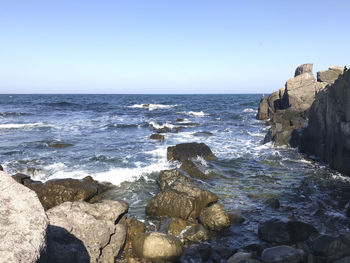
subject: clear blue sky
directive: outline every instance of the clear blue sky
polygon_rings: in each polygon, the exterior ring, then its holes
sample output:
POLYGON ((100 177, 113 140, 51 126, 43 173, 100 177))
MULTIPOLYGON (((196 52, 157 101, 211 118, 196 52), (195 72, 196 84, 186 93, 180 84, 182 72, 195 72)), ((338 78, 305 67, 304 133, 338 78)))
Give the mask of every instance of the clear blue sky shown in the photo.
POLYGON ((65 0, 0 0, 0 93, 263 93, 267 93, 283 87, 286 80, 293 76, 295 67, 306 62, 314 62, 314 73, 331 65, 350 65, 350 22, 349 18, 350 0, 318 1, 257 0, 253 1, 217 0, 65 0))

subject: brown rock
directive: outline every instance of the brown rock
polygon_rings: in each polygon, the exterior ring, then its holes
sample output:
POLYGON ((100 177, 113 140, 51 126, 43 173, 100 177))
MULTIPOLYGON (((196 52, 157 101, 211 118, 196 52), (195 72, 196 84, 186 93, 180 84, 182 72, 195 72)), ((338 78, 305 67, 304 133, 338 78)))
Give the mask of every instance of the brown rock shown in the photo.
POLYGON ((180 165, 180 169, 186 172, 189 176, 200 179, 207 179, 210 177, 203 172, 200 169, 193 161, 189 160, 185 160, 184 162, 183 160, 181 167, 180 165))
POLYGON ((125 249, 126 250, 131 247, 132 242, 135 237, 141 234, 146 232, 146 225, 138 220, 131 218, 127 218, 126 220, 127 232, 127 236, 126 240, 125 249))
POLYGON ((201 214, 200 215, 200 221, 203 225, 211 230, 219 231, 230 226, 230 219, 228 215, 223 209, 221 205, 216 203, 202 210, 201 214))
POLYGON ((216 156, 214 155, 209 147, 203 143, 182 143, 184 144, 179 144, 175 146, 168 147, 167 152, 167 158, 169 161, 173 161, 178 160, 182 161, 197 157, 201 157, 207 161, 212 161, 217 160, 216 156))
POLYGON ((165 135, 157 134, 152 134, 150 137, 150 139, 156 140, 160 140, 163 141, 165 137, 163 136, 165 135))

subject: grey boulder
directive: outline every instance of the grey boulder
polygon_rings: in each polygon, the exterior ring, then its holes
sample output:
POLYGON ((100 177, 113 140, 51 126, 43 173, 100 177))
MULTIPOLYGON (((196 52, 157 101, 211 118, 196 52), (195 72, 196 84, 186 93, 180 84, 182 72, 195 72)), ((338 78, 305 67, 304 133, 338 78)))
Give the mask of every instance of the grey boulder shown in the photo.
POLYGON ((292 247, 284 245, 280 246, 278 246, 265 249, 262 253, 262 254, 261 258, 263 263, 301 263, 303 260, 304 253, 302 250, 296 249, 292 247))

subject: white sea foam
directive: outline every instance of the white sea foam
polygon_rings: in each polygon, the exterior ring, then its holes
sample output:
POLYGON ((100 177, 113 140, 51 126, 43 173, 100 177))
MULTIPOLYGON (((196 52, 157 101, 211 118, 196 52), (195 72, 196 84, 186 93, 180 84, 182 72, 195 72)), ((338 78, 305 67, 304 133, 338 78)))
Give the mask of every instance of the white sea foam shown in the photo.
POLYGON ((51 125, 48 125, 41 122, 36 122, 38 123, 32 123, 18 124, 12 123, 4 124, 0 124, 0 129, 23 129, 27 128, 42 127, 51 127, 51 125))
POLYGON ((197 112, 193 111, 188 111, 190 112, 178 112, 181 114, 185 114, 190 116, 201 117, 207 116, 210 114, 207 114, 202 111, 197 112))
POLYGON ((150 121, 149 124, 151 126, 155 129, 159 129, 164 128, 166 127, 172 129, 176 127, 169 122, 167 122, 163 124, 158 124, 158 123, 154 121, 150 121))
POLYGON ((258 112, 258 110, 251 108, 247 108, 242 111, 245 113, 249 113, 256 112, 254 113, 258 112))
POLYGON ((147 110, 152 111, 158 109, 165 109, 172 108, 177 106, 176 104, 174 105, 155 104, 135 104, 131 106, 127 106, 130 108, 138 108, 149 109, 147 110))

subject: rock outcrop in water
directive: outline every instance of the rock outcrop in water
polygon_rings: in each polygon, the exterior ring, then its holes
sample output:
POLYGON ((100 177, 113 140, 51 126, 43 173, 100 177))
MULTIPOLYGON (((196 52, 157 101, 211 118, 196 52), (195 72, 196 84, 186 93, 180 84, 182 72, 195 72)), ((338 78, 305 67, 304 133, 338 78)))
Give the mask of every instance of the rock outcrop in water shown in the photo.
POLYGON ((317 72, 317 82, 312 72, 312 64, 303 64, 296 69, 294 78, 289 79, 286 83, 285 88, 273 93, 267 98, 263 98, 260 103, 257 118, 261 120, 270 119, 270 123, 271 127, 264 140, 265 143, 270 141, 274 142, 276 146, 286 145, 292 147, 296 147, 300 145, 301 141, 301 131, 307 124, 308 113, 311 106, 314 102, 317 94, 321 92, 330 84, 343 73, 340 67, 331 67, 326 71, 317 72))
POLYGON ((213 154, 211 150, 206 144, 202 143, 181 143, 183 144, 178 144, 175 146, 168 147, 167 152, 167 159, 170 161, 177 161, 175 160, 184 161, 192 158, 201 157, 207 161, 214 161, 218 158, 213 154))
POLYGON ((81 180, 69 178, 65 179, 58 179, 50 180, 44 183, 40 181, 31 180, 30 176, 22 174, 16 174, 11 176, 18 182, 36 192, 45 210, 53 207, 65 202, 70 201, 86 201, 92 203, 97 201, 101 198, 101 194, 110 188, 112 185, 102 184, 94 180, 91 176, 86 177, 81 180))
MULTIPOLYGON (((308 116, 308 126, 303 132, 301 147, 300 148, 302 152, 317 156, 319 159, 329 164, 331 168, 335 169, 347 175, 350 175, 350 102, 350 71, 348 70, 342 75, 340 70, 330 70, 329 71, 338 72, 338 77, 333 84, 330 84, 323 90, 318 93, 315 101, 309 111, 308 116)), ((328 78, 327 80, 331 83, 334 81, 328 78)))
POLYGON ((35 193, 31 190, 19 184, 7 174, 3 172, 0 172, 0 183, 1 187, 0 196, 0 231, 1 235, 0 250, 0 261, 3 262, 27 262, 25 263, 37 262, 46 251, 46 234, 48 223, 49 221, 39 200, 35 193))

